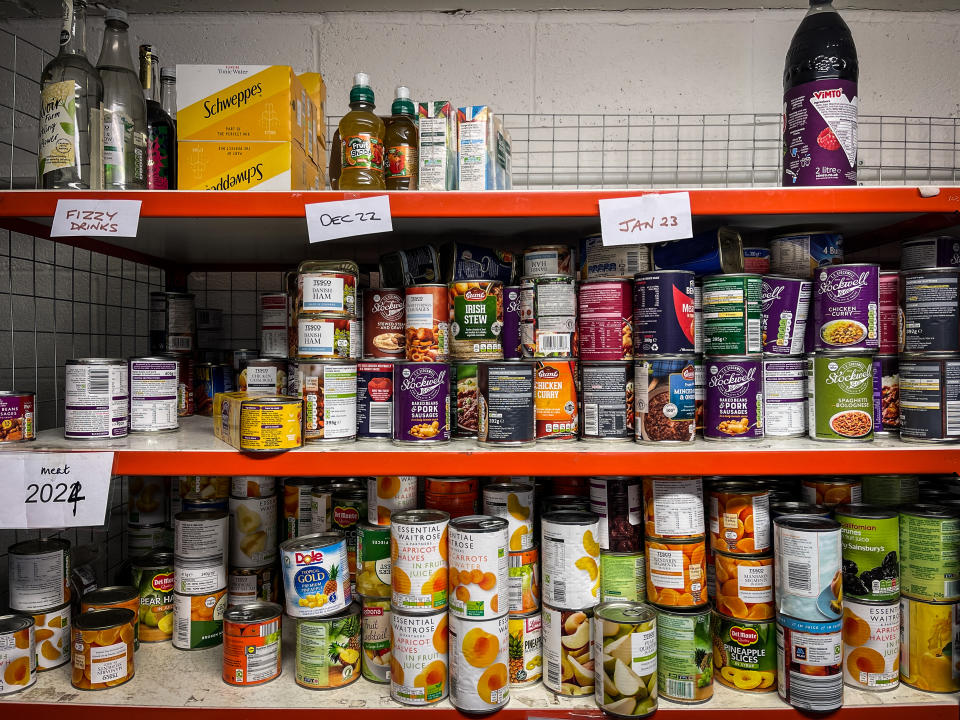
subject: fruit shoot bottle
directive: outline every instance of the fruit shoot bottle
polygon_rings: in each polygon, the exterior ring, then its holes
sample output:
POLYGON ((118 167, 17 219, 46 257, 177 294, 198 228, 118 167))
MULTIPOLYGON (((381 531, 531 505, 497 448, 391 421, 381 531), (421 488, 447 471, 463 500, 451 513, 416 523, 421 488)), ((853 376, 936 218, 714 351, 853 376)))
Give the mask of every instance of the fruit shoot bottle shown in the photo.
POLYGON ((375 114, 375 96, 366 73, 356 73, 350 95, 350 111, 340 120, 339 127, 341 154, 341 171, 338 182, 338 189, 343 190, 385 189, 383 166, 385 126, 383 120, 375 114))
POLYGON ((386 190, 416 190, 418 186, 418 156, 419 136, 415 116, 416 111, 407 87, 396 87, 396 96, 391 109, 392 115, 386 121, 386 161, 385 166, 386 190))

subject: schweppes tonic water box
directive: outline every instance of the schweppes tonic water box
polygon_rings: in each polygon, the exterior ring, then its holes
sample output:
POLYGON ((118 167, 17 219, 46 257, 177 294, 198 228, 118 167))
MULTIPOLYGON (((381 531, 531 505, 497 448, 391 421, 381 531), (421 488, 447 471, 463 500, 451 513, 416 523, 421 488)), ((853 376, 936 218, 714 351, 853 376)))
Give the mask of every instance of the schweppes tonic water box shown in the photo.
POLYGON ((185 190, 318 190, 326 187, 325 175, 299 144, 294 142, 240 142, 180 141, 178 145, 178 188, 185 190))

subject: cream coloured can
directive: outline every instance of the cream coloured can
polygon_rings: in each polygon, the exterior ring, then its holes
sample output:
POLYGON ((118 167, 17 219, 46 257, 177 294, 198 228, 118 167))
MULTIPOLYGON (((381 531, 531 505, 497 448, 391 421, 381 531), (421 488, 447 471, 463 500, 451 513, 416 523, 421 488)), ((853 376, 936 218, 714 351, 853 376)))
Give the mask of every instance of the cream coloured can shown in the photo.
POLYGON ((448 616, 445 611, 428 614, 414 614, 393 608, 391 615, 391 626, 393 639, 390 675, 390 697, 401 704, 417 706, 431 705, 445 698, 448 693, 448 616))
POLYGON ((450 595, 448 599, 451 616, 473 619, 493 618, 506 614, 509 608, 508 523, 504 518, 476 515, 451 519, 449 526, 449 581, 450 595))
POLYGON ((228 547, 229 525, 227 512, 216 510, 199 510, 195 511, 182 511, 174 517, 174 553, 179 559, 205 559, 215 556, 224 557, 228 547))
POLYGON ((483 490, 483 514, 506 518, 509 525, 509 547, 511 551, 525 550, 533 547, 535 543, 533 532, 533 486, 525 483, 495 483, 486 486, 483 490))
POLYGON ((475 620, 449 615, 450 700, 452 705, 463 712, 478 713, 492 712, 506 705, 509 700, 508 655, 509 631, 509 617, 505 615, 493 619, 475 620))
POLYGON ((237 498, 231 497, 229 501, 230 511, 230 565, 238 567, 257 567, 269 564, 275 561, 277 544, 277 496, 267 497, 237 498))
POLYGON ((382 525, 389 525, 391 516, 393 512, 415 508, 417 504, 417 476, 380 476, 368 478, 367 482, 368 508, 367 519, 371 524, 382 525))
POLYGON ((569 609, 585 609, 597 605, 599 598, 600 576, 599 562, 600 552, 598 540, 599 530, 599 518, 596 513, 579 511, 551 511, 543 514, 541 518, 542 598, 544 605, 569 609))
POLYGON ((185 595, 196 595, 215 592, 227 587, 227 570, 221 555, 211 558, 188 560, 190 559, 175 558, 174 565, 174 582, 173 587, 175 592, 185 595))
POLYGON ((414 613, 427 614, 446 609, 448 598, 448 532, 449 514, 443 511, 418 509, 400 512, 392 517, 390 543, 391 559, 392 600, 394 609, 414 613))
POLYGON ((594 672, 588 668, 593 660, 592 623, 593 610, 564 610, 544 605, 542 612, 543 655, 544 667, 543 684, 554 693, 564 696, 581 696, 594 694, 595 681, 594 672))

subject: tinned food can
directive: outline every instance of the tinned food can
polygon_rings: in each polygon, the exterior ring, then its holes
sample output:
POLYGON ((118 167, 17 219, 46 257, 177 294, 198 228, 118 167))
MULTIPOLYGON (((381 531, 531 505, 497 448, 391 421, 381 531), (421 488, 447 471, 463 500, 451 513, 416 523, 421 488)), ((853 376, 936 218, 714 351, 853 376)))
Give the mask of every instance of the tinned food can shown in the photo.
POLYGON ((483 514, 505 518, 509 525, 509 550, 514 551, 525 550, 533 547, 535 543, 533 532, 534 524, 534 487, 526 483, 492 483, 483 488, 483 514))
POLYGON ((448 581, 451 594, 448 599, 451 616, 473 619, 483 619, 501 616, 509 608, 508 521, 501 517, 475 515, 452 519, 449 524, 448 581))
POLYGON ((533 362, 517 361, 480 361, 477 366, 478 418, 478 441, 485 444, 510 445, 515 446, 535 443, 536 438, 534 387, 535 366, 533 362))
POLYGON ((942 267, 960 267, 960 239, 952 235, 943 234, 914 238, 901 242, 901 270, 907 270, 942 267))
POLYGON ((356 435, 358 440, 392 439, 394 388, 393 383, 394 363, 385 361, 358 361, 357 366, 356 415, 356 435))
POLYGON ((680 270, 661 270, 634 275, 633 328, 635 354, 640 355, 678 354, 696 352, 695 314, 695 276, 692 271, 680 270))
POLYGON ((91 610, 99 610, 119 608, 125 608, 131 610, 134 614, 131 623, 134 650, 139 650, 140 595, 139 588, 132 586, 123 586, 115 585, 111 586, 100 587, 84 594, 81 604, 81 613, 91 610))
POLYGON ((703 353, 711 355, 728 355, 739 356, 762 352, 763 346, 761 335, 761 294, 762 278, 758 275, 740 273, 708 276, 703 281, 703 353))
POLYGON ((379 525, 389 525, 392 513, 401 510, 413 509, 417 503, 417 476, 378 476, 367 479, 367 521, 372 524, 379 525))
POLYGON ((277 535, 277 496, 241 498, 231 497, 229 501, 230 511, 230 564, 239 567, 257 567, 273 563, 276 559, 277 535))
POLYGON ((368 523, 360 523, 357 528, 356 553, 356 591, 364 598, 389 598, 391 594, 391 573, 390 530, 389 526, 375 525, 368 523))
POLYGON ((453 357, 459 359, 503 359, 503 350, 501 338, 504 318, 503 284, 495 280, 477 280, 450 283, 448 291, 449 310, 450 352, 453 357))
POLYGON ((284 358, 259 357, 245 360, 242 368, 237 376, 237 382, 238 390, 246 392, 250 395, 271 395, 286 394, 288 385, 287 376, 288 361, 284 358))
POLYGON ((662 539, 686 539, 703 535, 705 531, 704 516, 703 483, 699 477, 683 477, 643 476, 644 531, 647 538, 662 539))
MULTIPOLYGON (((35 635, 36 653, 36 669, 41 672, 58 668, 70 661, 71 657, 71 629, 72 605, 68 603, 43 613, 33 613, 35 635)), ((8 661, 15 659, 8 656, 8 661)))
POLYGON ((900 296, 902 319, 901 336, 899 340, 899 351, 908 353, 949 352, 954 353, 960 351, 960 317, 957 312, 958 300, 960 296, 960 268, 948 267, 909 271, 900 274, 900 296))
POLYGON ((405 352, 407 361, 423 363, 434 363, 447 360, 450 352, 450 338, 448 296, 447 286, 442 284, 423 284, 405 288, 405 352))
POLYGON ((801 620, 787 615, 779 615, 777 622, 777 676, 778 694, 783 701, 799 709, 812 712, 832 712, 841 708, 843 697, 843 645, 840 619, 826 621, 821 618, 816 621, 801 620))
POLYGON ((477 377, 478 367, 478 361, 452 362, 450 366, 451 380, 451 433, 457 437, 477 437, 480 421, 479 417, 480 407, 478 381, 477 377))
POLYGON ((448 601, 448 526, 450 518, 446 512, 434 510, 417 509, 403 511, 392 516, 390 541, 391 561, 392 600, 394 608, 410 613, 429 614, 446 608, 448 601))
POLYGON ((960 354, 947 354, 942 356, 902 355, 899 364, 900 440, 908 442, 946 443, 960 441, 960 414, 957 410, 960 405, 960 354))
POLYGON ((880 602, 850 599, 845 596, 842 626, 842 637, 844 649, 844 659, 843 676, 845 685, 869 691, 893 690, 899 685, 901 609, 899 598, 880 602))
POLYGON ((644 551, 630 552, 605 551, 601 551, 600 560, 600 602, 620 600, 635 602, 646 602, 646 560, 644 551))
POLYGON ((771 437, 799 437, 807 435, 807 361, 802 357, 763 357, 764 435, 771 437))
POLYGON ((871 602, 885 602, 898 599, 900 591, 899 566, 899 519, 897 511, 860 504, 844 504, 834 507, 834 518, 841 526, 844 604, 849 599, 871 602))
POLYGON ((450 438, 450 366, 443 362, 398 362, 394 367, 394 406, 393 439, 397 444, 442 443, 448 442, 450 438))
POLYGON ((404 355, 406 339, 405 316, 405 298, 403 288, 370 288, 363 292, 363 358, 401 359, 404 355))
POLYGON ((36 439, 35 409, 36 395, 32 392, 0 390, 0 444, 32 440, 36 439))
POLYGON ((226 587, 215 591, 193 595, 174 593, 174 629, 172 637, 173 647, 182 650, 198 650, 216 646, 222 644, 223 622, 223 615, 227 605, 226 587))
POLYGON ((288 305, 291 301, 288 295, 284 292, 262 293, 260 297, 260 348, 263 355, 269 357, 287 358, 288 354, 288 305))
POLYGON ((8 603, 12 610, 26 613, 41 612, 63 605, 71 600, 70 580, 72 555, 70 542, 60 538, 41 538, 36 540, 26 540, 10 546, 7 551, 8 565, 8 603))
POLYGON ((267 497, 275 495, 276 483, 276 478, 271 476, 247 475, 231 476, 230 496, 237 498, 267 497))
POLYGON ((557 695, 566 696, 592 695, 595 691, 595 673, 589 669, 591 662, 595 662, 593 654, 593 611, 592 607, 581 610, 565 610, 545 605, 542 610, 543 665, 544 669, 543 681, 546 688, 557 695))
POLYGON ((541 614, 537 611, 520 615, 510 615, 509 621, 508 677, 511 687, 529 687, 541 681, 543 673, 542 626, 541 614))
POLYGON ((789 616, 800 621, 815 623, 839 620, 842 613, 842 580, 841 561, 842 555, 840 525, 834 520, 820 517, 800 515, 778 517, 774 520, 775 576, 775 594, 778 616, 789 616))
POLYGON ((296 307, 299 313, 332 313, 344 316, 353 316, 357 310, 356 294, 359 269, 355 262, 346 260, 322 261, 308 260, 300 263, 296 281, 297 288, 296 307))
POLYGON ((509 652, 509 618, 506 614, 488 619, 463 618, 451 613, 448 618, 450 693, 451 705, 465 712, 478 713, 492 712, 505 706, 510 699, 508 670, 509 652))
POLYGON ((680 608, 691 608, 704 606, 708 603, 707 572, 707 557, 705 537, 680 540, 650 540, 646 541, 647 567, 647 600, 659 607, 680 608))
POLYGON ((762 359, 758 356, 725 356, 707 358, 705 364, 706 386, 704 420, 704 440, 746 441, 757 440, 764 438, 762 359))
POLYGON ((357 364, 352 361, 326 361, 318 363, 300 363, 298 371, 304 408, 304 439, 309 442, 320 441, 328 443, 354 440, 357 435, 357 364))
POLYGON ((404 705, 422 706, 434 704, 447 697, 449 686, 448 663, 448 614, 443 611, 430 614, 414 614, 394 607, 391 612, 392 653, 390 665, 390 698, 404 705))
POLYGON ((715 606, 718 611, 728 616, 744 619, 761 620, 774 618, 774 559, 772 555, 754 555, 732 554, 717 551, 714 555, 715 567, 715 606))
POLYGON ((775 274, 798 278, 812 278, 818 268, 843 262, 843 238, 840 234, 825 232, 806 232, 778 236, 770 239, 770 270, 775 274))
POLYGON ((169 291, 156 291, 150 293, 150 353, 166 353, 189 354, 195 349, 194 344, 196 332, 195 299, 193 294, 169 291))
POLYGON ((347 543, 343 536, 333 533, 307 535, 280 543, 280 548, 287 614, 295 618, 310 618, 334 615, 348 608, 352 600, 348 566, 347 543))
POLYGON ((226 392, 232 392, 234 389, 232 368, 228 364, 212 363, 197 363, 194 368, 194 380, 193 393, 195 405, 195 413, 204 416, 211 416, 213 412, 213 404, 216 394, 226 392))
POLYGON ((521 344, 521 310, 520 306, 521 296, 521 285, 508 285, 503 287, 504 295, 504 308, 503 329, 501 335, 504 359, 520 359, 523 355, 521 344))
POLYGON ((641 478, 626 476, 589 478, 590 492, 589 510, 599 516, 599 534, 598 541, 602 550, 611 550, 623 552, 635 552, 641 550, 643 541, 642 496, 641 478))
POLYGON ((643 443, 692 443, 696 436, 696 399, 695 384, 696 378, 695 357, 691 355, 661 355, 656 357, 647 357, 637 361, 635 368, 635 386, 637 421, 636 426, 636 441, 643 443))
POLYGON ((939 602, 952 602, 960 600, 960 526, 960 513, 955 506, 917 504, 901 508, 899 518, 901 593, 920 600, 939 602))
POLYGON ((541 518, 541 557, 543 584, 543 602, 550 606, 584 610, 597 604, 599 597, 600 576, 599 517, 596 513, 577 511, 556 511, 545 513, 541 518))
POLYGON ((361 326, 357 319, 327 313, 312 315, 300 314, 297 320, 298 339, 297 344, 297 356, 302 360, 342 359, 359 358, 361 326))
POLYGON ((776 646, 776 624, 774 620, 746 620, 729 617, 714 610, 712 619, 713 645, 713 666, 716 680, 727 687, 748 692, 771 692, 776 690, 777 663, 776 646))
POLYGON ((633 281, 625 278, 596 278, 586 280, 581 284, 578 297, 579 347, 580 358, 584 361, 616 361, 632 359, 634 351, 633 330, 633 281))
POLYGON ((807 357, 808 435, 813 439, 837 442, 863 442, 872 441, 874 436, 874 386, 873 359, 871 355, 860 352, 840 355, 818 353, 807 357))
POLYGON ((228 513, 224 511, 182 511, 174 517, 174 552, 177 557, 183 559, 205 559, 216 556, 224 558, 228 546, 229 528, 228 513))
POLYGON ((657 685, 660 696, 678 703, 693 704, 705 702, 713 696, 713 660, 712 651, 711 612, 709 608, 694 611, 668 610, 658 608, 656 613, 657 657, 657 685))
POLYGON ((264 684, 280 676, 282 668, 281 634, 282 609, 278 604, 267 602, 252 602, 230 607, 223 614, 223 657, 222 678, 226 684, 245 687, 264 684))
POLYGON ((370 598, 362 595, 361 643, 363 652, 361 658, 361 670, 363 677, 372 682, 382 684, 389 684, 392 653, 391 605, 389 599, 370 598))
POLYGON ((636 422, 636 390, 633 365, 630 361, 581 362, 581 384, 583 419, 581 437, 586 440, 628 441, 634 438, 636 422))
POLYGON ((291 539, 312 533, 312 489, 320 483, 319 479, 311 478, 290 477, 283 480, 282 496, 283 500, 283 524, 285 528, 285 539, 291 539))
POLYGON ((814 477, 802 479, 800 489, 800 497, 803 502, 826 507, 830 509, 840 504, 860 503, 862 499, 862 481, 857 478, 831 477, 814 477))
POLYGON ((267 602, 276 602, 279 595, 278 588, 280 584, 275 565, 271 565, 254 568, 230 568, 227 580, 228 584, 228 606, 243 604, 259 600, 267 602))
POLYGON ((129 375, 127 361, 120 359, 102 358, 67 359, 65 373, 65 401, 64 436, 68 439, 91 440, 115 439, 127 436, 129 425, 129 375))
POLYGON ((822 267, 816 271, 814 281, 815 287, 812 302, 815 339, 815 347, 807 350, 821 350, 854 349, 876 351, 879 347, 879 266, 872 264, 845 264, 822 267))
POLYGON ((353 683, 360 677, 361 636, 360 606, 353 602, 340 612, 332 616, 319 618, 302 618, 296 621, 295 680, 297 684, 308 689, 319 690, 338 688, 353 683))
POLYGON ((525 550, 509 551, 509 610, 511 615, 522 615, 539 610, 541 601, 540 555, 538 545, 525 550))
MULTIPOLYGON (((34 685, 37 678, 37 656, 35 634, 35 622, 32 616, 12 613, 0 615, 0 673, 0 695, 7 695, 22 691, 34 685)), ((81 678, 83 672, 81 667, 81 678)))
POLYGON ((571 247, 564 245, 539 245, 529 247, 523 251, 523 276, 533 277, 554 274, 570 274, 574 273, 573 251, 571 247))
POLYGON ((954 693, 960 691, 960 680, 955 669, 960 653, 956 640, 960 627, 960 602, 936 603, 916 599, 903 595, 900 599, 900 653, 899 672, 900 680, 907 686, 927 692, 954 693))
POLYGON ((536 418, 536 432, 538 440, 547 439, 576 440, 579 432, 579 374, 577 370, 577 360, 570 360, 538 360, 535 365, 534 378, 534 403, 536 418))
MULTIPOLYGON (((896 271, 882 271, 879 275, 879 339, 878 354, 896 354, 899 350, 900 306, 900 289, 901 275, 896 271)), ((958 342, 960 342, 960 330, 958 330, 958 342)))
POLYGON ((760 304, 761 302, 761 328, 762 350, 765 354, 793 356, 803 354, 806 325, 812 286, 811 280, 767 275, 762 277, 760 304))
POLYGON ((770 491, 747 482, 723 481, 711 485, 709 496, 709 508, 711 545, 713 549, 726 553, 750 555, 772 551, 772 541, 769 506, 770 502, 770 491))
POLYGON ((72 672, 71 683, 74 688, 85 690, 103 690, 124 684, 134 677, 134 635, 132 622, 137 613, 127 608, 100 609, 81 613, 73 622, 72 635, 72 672))

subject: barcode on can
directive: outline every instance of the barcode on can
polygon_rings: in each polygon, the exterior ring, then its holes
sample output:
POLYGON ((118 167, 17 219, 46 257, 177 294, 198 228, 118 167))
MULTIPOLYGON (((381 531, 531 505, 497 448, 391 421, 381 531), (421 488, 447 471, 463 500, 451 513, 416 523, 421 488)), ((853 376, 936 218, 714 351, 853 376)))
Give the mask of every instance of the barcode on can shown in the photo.
POLYGON ((674 698, 692 700, 695 693, 694 682, 691 680, 681 680, 666 678, 666 684, 665 695, 674 698))
POLYGON ((554 661, 548 660, 547 665, 547 670, 548 686, 559 688, 561 683, 560 664, 554 661))
POLYGON ((747 353, 761 352, 761 319, 749 319, 747 323, 747 353))
POLYGON ((798 708, 813 711, 830 711, 838 709, 842 703, 843 696, 842 675, 838 674, 824 677, 812 676, 793 671, 789 671, 789 695, 788 702, 798 708))
POLYGON ((584 417, 584 435, 592 437, 599 435, 599 419, 598 404, 594 403, 584 403, 583 407, 584 417))
POLYGON ((168 341, 168 346, 170 350, 188 351, 192 350, 192 336, 169 336, 168 341))
POLYGON ((109 384, 109 369, 103 369, 90 369, 89 374, 88 393, 92 395, 110 395, 109 384))
POLYGON ((946 401, 946 436, 960 436, 960 401, 946 401))
POLYGON ((944 583, 944 599, 952 599, 960 593, 960 579, 956 580, 946 580, 944 583))
POLYGON ((539 354, 558 353, 564 355, 570 354, 571 343, 569 334, 540 334, 537 338, 537 350, 539 354))
POLYGON ((369 407, 369 421, 368 425, 370 434, 378 434, 388 435, 392 434, 392 402, 370 402, 369 407))
POLYGON ((554 604, 563 606, 562 605, 566 602, 565 581, 560 581, 554 580, 552 585, 553 591, 553 598, 554 604))
POLYGON ((795 561, 788 559, 786 560, 787 576, 787 586, 789 590, 801 593, 808 594, 813 591, 812 584, 812 571, 809 563, 795 561))

